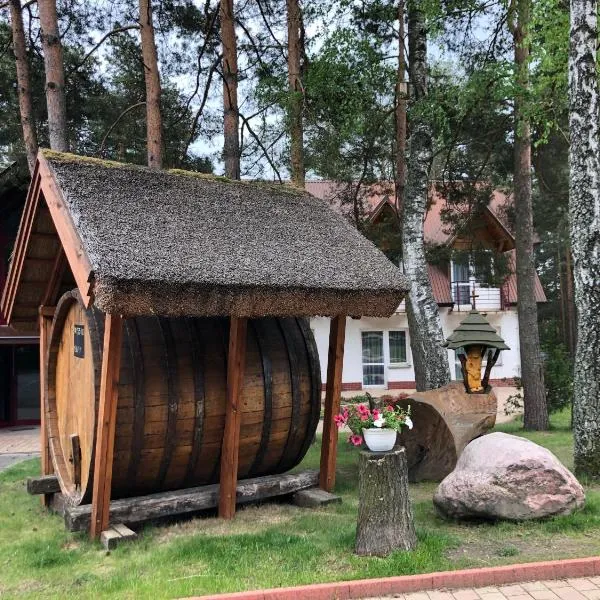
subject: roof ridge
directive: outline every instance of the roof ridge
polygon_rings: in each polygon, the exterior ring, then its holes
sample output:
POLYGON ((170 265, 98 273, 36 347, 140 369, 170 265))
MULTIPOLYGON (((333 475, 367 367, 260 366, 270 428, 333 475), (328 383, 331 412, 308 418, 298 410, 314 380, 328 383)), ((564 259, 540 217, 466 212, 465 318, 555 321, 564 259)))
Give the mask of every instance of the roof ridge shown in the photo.
POLYGON ((140 165, 133 163, 128 163, 94 157, 87 156, 66 152, 61 152, 45 148, 40 150, 46 159, 66 163, 76 163, 100 166, 100 167, 162 173, 179 176, 200 178, 209 181, 219 182, 238 185, 263 186, 281 192, 286 192, 295 195, 304 195, 309 193, 307 191, 291 183, 282 183, 280 184, 263 180, 236 180, 223 176, 176 168, 169 169, 153 170, 145 165, 140 165))

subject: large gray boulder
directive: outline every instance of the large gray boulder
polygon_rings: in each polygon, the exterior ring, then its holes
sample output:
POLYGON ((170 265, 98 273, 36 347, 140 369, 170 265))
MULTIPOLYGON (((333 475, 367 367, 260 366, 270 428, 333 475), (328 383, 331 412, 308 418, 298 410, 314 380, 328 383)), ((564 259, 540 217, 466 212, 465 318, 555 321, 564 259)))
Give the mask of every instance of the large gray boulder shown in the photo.
POLYGON ((468 518, 503 519, 517 521, 569 514, 583 506, 585 499, 583 488, 571 472, 548 450, 524 438, 497 432, 479 438, 469 443, 458 460, 456 467, 440 484, 434 496, 434 504, 442 516, 455 519, 468 518))

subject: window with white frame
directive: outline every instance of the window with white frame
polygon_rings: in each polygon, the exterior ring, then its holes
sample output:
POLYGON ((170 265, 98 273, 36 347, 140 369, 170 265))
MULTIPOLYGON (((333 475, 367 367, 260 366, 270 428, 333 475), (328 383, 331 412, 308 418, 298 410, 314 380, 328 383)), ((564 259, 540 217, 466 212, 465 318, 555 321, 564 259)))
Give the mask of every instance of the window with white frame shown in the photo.
POLYGON ((383 331, 361 331, 362 341, 363 386, 381 386, 385 385, 385 367, 384 352, 383 331))
POLYGON ((389 361, 389 365, 403 365, 407 364, 407 339, 406 330, 390 330, 388 333, 389 361))
POLYGON ((361 331, 362 351, 363 386, 386 386, 386 365, 390 368, 408 365, 407 334, 406 330, 381 330, 377 331, 361 331))

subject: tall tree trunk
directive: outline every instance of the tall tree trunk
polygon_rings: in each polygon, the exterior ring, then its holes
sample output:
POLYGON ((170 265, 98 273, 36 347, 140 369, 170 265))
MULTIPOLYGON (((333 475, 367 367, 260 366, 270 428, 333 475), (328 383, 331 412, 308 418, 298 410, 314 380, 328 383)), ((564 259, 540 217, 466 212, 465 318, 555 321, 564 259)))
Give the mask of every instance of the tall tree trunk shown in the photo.
POLYGON ((399 0, 398 14, 399 28, 399 47, 397 77, 396 92, 395 124, 396 128, 396 170, 395 191, 396 207, 401 223, 403 218, 403 209, 406 180, 406 149, 407 127, 407 94, 406 71, 405 40, 405 28, 404 24, 405 16, 405 0, 399 0))
POLYGON ((146 92, 147 142, 148 167, 159 170, 162 166, 162 131, 161 100, 161 88, 157 54, 152 16, 152 7, 151 0, 139 0, 139 17, 146 92))
POLYGON ((223 53, 223 93, 224 115, 224 149, 225 175, 232 179, 240 179, 239 117, 237 92, 238 78, 237 53, 233 0, 220 0, 220 11, 221 33, 223 53))
POLYGON ((291 180, 296 186, 304 188, 305 182, 305 175, 303 139, 303 118, 302 114, 304 97, 301 76, 302 37, 301 33, 302 29, 301 21, 302 17, 298 0, 287 0, 288 53, 288 81, 290 94, 288 115, 290 131, 291 157, 291 180))
POLYGON ((38 0, 38 6, 45 67, 49 138, 51 148, 58 151, 68 151, 67 122, 66 112, 65 81, 62 43, 59 33, 56 6, 56 0, 38 0))
POLYGON ((35 125, 33 114, 29 65, 26 46, 22 14, 21 0, 10 0, 10 8, 13 44, 13 48, 16 62, 17 81, 19 97, 20 117, 23 133, 23 138, 30 172, 33 173, 38 147, 35 125))
POLYGON ((568 345, 570 354, 573 358, 575 356, 577 339, 576 333, 577 327, 577 318, 574 297, 573 266, 572 268, 572 251, 570 247, 567 247, 565 252, 566 260, 565 259, 566 267, 566 296, 568 335, 568 345))
POLYGON ((572 143, 570 147, 570 198, 569 205, 575 288, 575 300, 578 316, 574 388, 574 458, 576 474, 600 478, 600 222, 600 153, 598 79, 596 64, 596 51, 598 40, 597 16, 598 8, 596 0, 571 0, 570 55, 569 64, 570 116, 570 132, 572 143))
MULTIPOLYGON (((435 389, 450 382, 450 375, 447 352, 442 345, 444 341, 438 306, 434 299, 426 262, 423 225, 427 206, 429 183, 429 173, 432 161, 433 134, 431 124, 422 116, 417 116, 411 122, 407 169, 407 176, 403 215, 402 244, 404 269, 410 285, 410 290, 406 300, 406 304, 417 390, 435 389)), ((427 96, 427 36, 424 16, 418 5, 418 0, 412 0, 408 6, 408 20, 410 80, 414 91, 413 101, 417 102, 427 96)))
POLYGON ((517 313, 518 311, 521 369, 524 397, 524 428, 530 430, 546 430, 549 425, 538 326, 538 314, 535 293, 535 268, 533 242, 534 237, 532 207, 531 166, 531 137, 529 120, 526 114, 526 95, 529 88, 529 49, 526 37, 529 24, 530 0, 515 0, 515 20, 512 27, 517 89, 514 102, 514 126, 515 130, 514 155, 514 185, 517 288, 518 292, 517 313))

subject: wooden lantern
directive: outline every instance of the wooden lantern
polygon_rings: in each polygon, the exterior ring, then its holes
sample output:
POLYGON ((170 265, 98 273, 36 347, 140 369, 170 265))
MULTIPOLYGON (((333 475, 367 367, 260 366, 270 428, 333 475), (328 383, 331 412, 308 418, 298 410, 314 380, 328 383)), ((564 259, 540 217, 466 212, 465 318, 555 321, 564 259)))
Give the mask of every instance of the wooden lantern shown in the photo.
POLYGON ((448 338, 444 346, 456 351, 460 361, 466 393, 482 393, 488 391, 491 370, 496 363, 501 351, 510 349, 496 331, 479 311, 473 309, 448 338), (485 370, 482 378, 482 362, 487 353, 487 360, 485 370))

